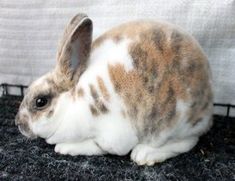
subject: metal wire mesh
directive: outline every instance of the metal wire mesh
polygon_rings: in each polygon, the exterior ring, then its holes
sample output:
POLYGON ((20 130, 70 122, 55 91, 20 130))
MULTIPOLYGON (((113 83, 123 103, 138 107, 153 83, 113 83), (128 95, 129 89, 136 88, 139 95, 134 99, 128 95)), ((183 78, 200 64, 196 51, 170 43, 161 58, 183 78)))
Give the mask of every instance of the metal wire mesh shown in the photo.
MULTIPOLYGON (((24 96, 24 92, 26 88, 27 90, 27 86, 23 85, 10 84, 4 83, 0 85, 0 87, 2 90, 2 96, 15 96, 22 97, 24 96), (10 88, 19 89, 20 94, 19 95, 11 94, 9 91, 10 88)), ((226 109, 226 116, 229 117, 230 115, 230 111, 235 108, 235 105, 230 104, 214 103, 214 106, 217 107, 225 107, 226 109)))

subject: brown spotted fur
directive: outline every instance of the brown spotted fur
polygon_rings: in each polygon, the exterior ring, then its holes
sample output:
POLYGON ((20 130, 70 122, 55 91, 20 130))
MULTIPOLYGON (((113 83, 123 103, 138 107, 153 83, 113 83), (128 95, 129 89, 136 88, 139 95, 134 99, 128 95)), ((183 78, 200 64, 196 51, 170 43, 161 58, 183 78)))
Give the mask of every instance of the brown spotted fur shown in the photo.
POLYGON ((83 97, 84 95, 84 90, 82 88, 78 88, 77 93, 78 97, 83 97))
POLYGON ((97 78, 97 83, 98 81, 99 88, 102 94, 102 95, 106 101, 109 101, 110 97, 110 95, 104 83, 103 79, 99 76, 97 78))
POLYGON ((176 106, 177 100, 191 101, 191 109, 189 113, 189 121, 194 125, 200 120, 200 116, 210 109, 212 105, 212 94, 209 79, 209 68, 206 58, 196 42, 189 36, 179 30, 164 25, 151 23, 136 22, 122 25, 108 32, 96 40, 92 45, 93 49, 97 48, 100 44, 107 39, 112 39, 117 43, 123 38, 127 38, 134 40, 129 47, 129 52, 133 60, 134 70, 126 71, 123 65, 119 64, 109 66, 109 73, 114 87, 117 93, 123 98, 128 110, 128 114, 136 123, 138 130, 150 133, 172 126, 179 114, 176 110, 176 106))
MULTIPOLYGON (((90 93, 93 99, 94 105, 91 106, 96 109, 99 113, 100 114, 105 114, 109 112, 108 108, 107 107, 104 103, 104 102, 101 97, 102 96, 98 95, 98 93, 96 89, 93 85, 90 85, 90 93)), ((91 109, 92 114, 94 111, 93 112, 94 108, 93 110, 91 109)))

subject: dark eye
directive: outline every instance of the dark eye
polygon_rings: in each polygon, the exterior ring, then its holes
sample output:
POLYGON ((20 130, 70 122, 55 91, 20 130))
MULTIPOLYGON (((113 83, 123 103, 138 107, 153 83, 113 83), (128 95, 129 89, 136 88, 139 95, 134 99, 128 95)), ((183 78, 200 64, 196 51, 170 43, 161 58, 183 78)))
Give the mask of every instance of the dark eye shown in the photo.
POLYGON ((41 108, 45 107, 48 103, 48 98, 46 97, 38 97, 36 100, 36 104, 35 104, 37 108, 41 108))

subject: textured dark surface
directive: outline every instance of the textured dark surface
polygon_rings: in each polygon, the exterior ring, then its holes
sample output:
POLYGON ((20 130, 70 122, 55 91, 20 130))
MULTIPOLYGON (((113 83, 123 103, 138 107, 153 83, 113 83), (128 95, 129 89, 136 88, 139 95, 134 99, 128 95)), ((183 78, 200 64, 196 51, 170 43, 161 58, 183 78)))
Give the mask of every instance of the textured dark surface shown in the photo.
POLYGON ((53 151, 54 147, 47 144, 41 139, 31 141, 24 138, 18 131, 14 124, 14 117, 21 98, 11 97, 0 98, 0 180, 107 180, 109 181, 118 180, 177 180, 181 181, 186 180, 235 180, 235 119, 218 116, 214 116, 214 126, 206 135, 201 138, 199 143, 192 151, 169 160, 161 164, 158 164, 153 167, 143 166, 139 167, 134 163, 130 161, 129 156, 122 157, 107 155, 109 156, 94 156, 90 157, 80 156, 75 157, 58 155, 53 151))

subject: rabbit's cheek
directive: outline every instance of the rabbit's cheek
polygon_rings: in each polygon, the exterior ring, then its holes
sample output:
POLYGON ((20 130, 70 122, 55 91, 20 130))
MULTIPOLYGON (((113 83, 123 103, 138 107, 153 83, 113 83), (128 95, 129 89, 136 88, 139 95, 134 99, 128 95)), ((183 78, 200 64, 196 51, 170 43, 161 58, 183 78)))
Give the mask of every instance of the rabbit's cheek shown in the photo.
POLYGON ((55 130, 56 132, 57 126, 57 121, 54 120, 44 116, 42 117, 38 120, 37 121, 32 123, 32 129, 34 133, 35 134, 43 138, 47 138, 54 134, 55 130))

